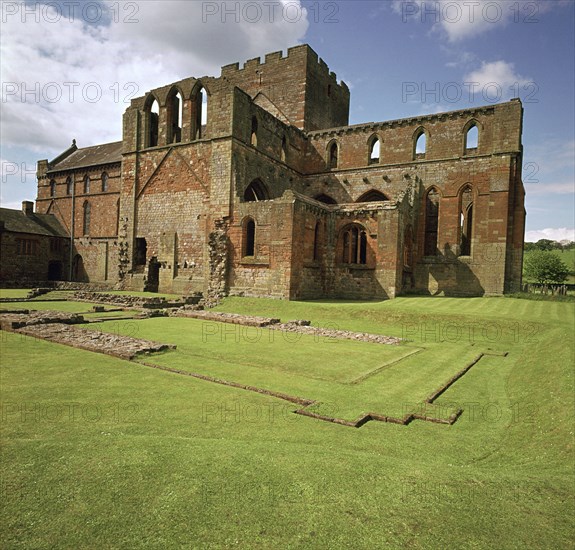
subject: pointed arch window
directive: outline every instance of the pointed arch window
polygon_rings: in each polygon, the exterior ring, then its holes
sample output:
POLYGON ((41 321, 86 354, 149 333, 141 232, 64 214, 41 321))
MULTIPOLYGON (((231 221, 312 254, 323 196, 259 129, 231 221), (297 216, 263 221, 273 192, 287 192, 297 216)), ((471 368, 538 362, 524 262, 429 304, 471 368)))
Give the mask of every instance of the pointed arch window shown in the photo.
POLYGON ((465 134, 465 152, 472 152, 477 150, 479 138, 479 130, 476 124, 472 123, 467 130, 465 134))
POLYGON ((425 130, 422 128, 416 132, 414 142, 414 159, 421 159, 425 158, 427 146, 427 136, 425 130))
POLYGON ((107 173, 108 172, 103 172, 101 176, 101 188, 102 192, 107 192, 108 190, 108 183, 109 177, 107 173))
POLYGON ((381 144, 380 140, 378 136, 374 136, 370 141, 369 150, 369 155, 368 164, 379 164, 380 160, 380 152, 381 144))
POLYGON ((253 116, 251 122, 251 131, 250 144, 255 147, 257 147, 258 141, 258 121, 256 116, 253 116))
POLYGON ((367 237, 365 229, 362 227, 357 225, 353 225, 346 228, 342 234, 342 239, 343 243, 341 261, 344 264, 367 265, 367 237))
POLYGON ((243 250, 242 256, 247 257, 255 257, 256 227, 255 222, 252 218, 248 218, 244 221, 243 236, 243 250))
POLYGON ((315 196, 314 195, 314 199, 325 204, 335 205, 337 202, 335 199, 330 196, 326 194, 322 193, 315 196))
POLYGON ((91 213, 91 206, 89 202, 85 201, 83 205, 83 235, 87 237, 90 233, 91 213))
POLYGON ((285 134, 282 138, 281 153, 280 157, 282 162, 286 162, 287 156, 287 140, 285 134))
POLYGON ((148 123, 147 144, 148 147, 154 147, 158 145, 159 131, 159 105, 158 101, 154 98, 147 112, 148 123))
POLYGON ((471 187, 467 186, 461 191, 460 201, 461 205, 460 210, 460 255, 465 256, 470 256, 471 254, 473 233, 473 195, 471 187))
POLYGON ((73 193, 73 184, 71 176, 68 176, 66 180, 66 194, 68 195, 72 195, 73 193))
POLYGON ((183 105, 183 99, 181 93, 177 90, 173 90, 167 101, 168 111, 169 130, 168 143, 177 143, 181 142, 182 136, 183 105))
POLYGON ((328 149, 328 168, 333 169, 338 167, 338 158, 339 154, 337 142, 333 141, 330 145, 328 149))
POLYGON ((438 192, 435 188, 431 188, 425 196, 425 225, 424 248, 424 256, 435 256, 438 252, 438 232, 439 220, 440 196, 438 192))
POLYGON ((244 193, 244 202, 256 202, 264 200, 269 200, 269 193, 264 183, 261 180, 257 179, 250 183, 250 184, 246 189, 244 193))
POLYGON ((89 175, 85 175, 83 180, 83 184, 84 194, 86 194, 90 193, 90 179, 89 175))
POLYGON ((194 139, 200 139, 205 136, 208 122, 208 95, 204 87, 200 86, 195 95, 194 106, 195 115, 194 126, 194 139))
POLYGON ((387 196, 378 190, 373 189, 368 191, 359 197, 356 202, 358 203, 365 202, 370 202, 385 201, 389 200, 387 196))
POLYGON ((313 261, 319 261, 320 257, 320 242, 321 224, 319 220, 315 224, 314 232, 313 249, 313 255, 312 257, 313 261))

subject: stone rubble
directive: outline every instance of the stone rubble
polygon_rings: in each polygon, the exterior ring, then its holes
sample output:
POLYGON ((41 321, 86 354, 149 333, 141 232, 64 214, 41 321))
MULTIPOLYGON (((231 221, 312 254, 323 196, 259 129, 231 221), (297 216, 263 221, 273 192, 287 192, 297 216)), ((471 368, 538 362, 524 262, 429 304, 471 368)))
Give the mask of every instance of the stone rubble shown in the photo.
POLYGON ((16 330, 23 327, 37 325, 54 323, 67 324, 77 324, 86 322, 82 316, 77 314, 58 311, 32 311, 28 313, 5 313, 3 311, 0 315, 0 328, 3 330, 16 330))
POLYGON ((197 304, 201 299, 201 295, 196 295, 178 299, 169 300, 163 297, 145 297, 94 292, 76 291, 73 296, 73 301, 84 301, 109 304, 119 306, 154 309, 155 308, 180 307, 186 305, 197 304))
POLYGON ((171 315, 177 317, 186 317, 213 321, 257 327, 266 327, 273 324, 279 323, 280 319, 276 318, 272 318, 252 316, 248 316, 239 314, 208 311, 202 310, 198 311, 190 310, 177 310, 171 313, 171 315))

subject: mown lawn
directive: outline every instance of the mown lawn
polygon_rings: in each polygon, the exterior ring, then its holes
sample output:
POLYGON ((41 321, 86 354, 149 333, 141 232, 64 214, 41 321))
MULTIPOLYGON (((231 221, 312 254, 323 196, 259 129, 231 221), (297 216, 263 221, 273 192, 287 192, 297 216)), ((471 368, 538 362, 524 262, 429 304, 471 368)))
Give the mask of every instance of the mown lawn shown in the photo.
POLYGON ((294 406, 277 399, 54 344, 2 332, 2 485, 1 546, 7 548, 166 548, 178 546, 200 548, 573 548, 573 363, 574 304, 510 299, 403 298, 381 303, 304 303, 228 298, 219 310, 313 320, 314 324, 404 336, 411 341, 397 347, 350 342, 284 341, 282 336, 269 343, 229 331, 223 339, 220 325, 184 319, 154 319, 90 325, 179 344, 177 350, 145 359, 207 373, 217 369, 229 376, 324 394, 341 413, 359 398, 385 405, 403 393, 405 403, 418 399, 415 388, 428 384, 479 351, 509 351, 508 357, 486 356, 436 401, 444 407, 461 406, 465 411, 453 426, 416 421, 407 426, 371 422, 356 430, 292 414, 294 406), (423 349, 356 385, 354 376, 416 348, 423 349))

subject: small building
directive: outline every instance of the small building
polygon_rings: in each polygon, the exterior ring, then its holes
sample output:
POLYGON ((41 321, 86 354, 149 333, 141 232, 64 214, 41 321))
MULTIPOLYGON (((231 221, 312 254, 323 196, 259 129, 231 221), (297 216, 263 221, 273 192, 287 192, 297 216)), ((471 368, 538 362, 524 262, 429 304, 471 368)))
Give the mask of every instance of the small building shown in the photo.
POLYGON ((57 217, 51 214, 42 214, 34 213, 34 202, 23 201, 21 210, 0 208, 0 281, 29 282, 35 282, 64 280, 68 278, 69 254, 70 247, 69 236, 57 217))

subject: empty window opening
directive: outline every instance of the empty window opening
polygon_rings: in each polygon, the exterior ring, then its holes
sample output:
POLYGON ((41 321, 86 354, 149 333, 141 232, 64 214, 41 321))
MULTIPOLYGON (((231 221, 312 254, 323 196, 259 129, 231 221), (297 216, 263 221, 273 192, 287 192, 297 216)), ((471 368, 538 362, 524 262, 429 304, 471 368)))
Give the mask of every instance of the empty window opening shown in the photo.
POLYGON ((416 139, 415 148, 415 153, 416 157, 423 157, 426 153, 426 144, 427 138, 425 132, 421 131, 416 139))
POLYGON ((101 177, 101 181, 102 183, 101 188, 102 192, 107 192, 108 190, 108 181, 109 177, 107 173, 105 172, 103 172, 101 177))
POLYGON ((360 203, 361 202, 370 202, 385 201, 389 200, 387 196, 381 192, 376 190, 370 190, 359 197, 356 202, 360 203))
POLYGON ((73 193, 73 184, 72 179, 69 175, 66 180, 66 194, 68 195, 72 195, 73 193))
POLYGON ((252 146, 257 147, 257 143, 258 139, 257 137, 258 127, 258 122, 257 118, 254 116, 252 117, 251 126, 251 135, 250 142, 252 146))
POLYGON ((56 194, 56 184, 55 180, 52 179, 50 182, 50 197, 54 197, 56 194))
POLYGON ((159 125, 159 106, 158 101, 154 99, 149 112, 149 121, 148 144, 149 147, 154 147, 158 145, 159 125))
POLYGON ((281 152, 280 157, 282 162, 285 162, 287 157, 287 141, 285 136, 284 135, 282 139, 281 152))
POLYGON ((84 178, 83 182, 84 184, 84 193, 86 194, 90 193, 90 179, 89 175, 85 175, 84 178))
POLYGON ((464 256, 470 256, 471 254, 473 219, 473 201, 472 190, 467 186, 463 191, 461 197, 460 226, 460 254, 464 256))
POLYGON ((269 200, 269 194, 265 184, 259 180, 253 180, 247 188, 244 194, 244 202, 255 202, 265 200, 269 200))
POLYGON ((424 251, 424 256, 432 256, 437 255, 438 249, 438 226, 439 216, 440 196, 436 189, 432 188, 427 194, 425 200, 425 228, 424 251))
POLYGON ((328 168, 337 168, 338 164, 338 146, 336 142, 333 142, 329 148, 328 157, 328 168))
POLYGON ((372 141, 370 148, 369 159, 369 164, 376 164, 380 162, 380 142, 379 138, 374 138, 372 141))
POLYGON ((247 257, 251 257, 255 256, 255 242, 256 228, 255 223, 253 219, 248 219, 244 226, 244 250, 243 256, 247 257))
POLYGON ((178 93, 173 94, 168 103, 168 111, 170 130, 170 137, 169 141, 172 143, 177 143, 181 142, 182 134, 183 104, 183 100, 179 91, 178 93))
POLYGON ((365 230, 357 226, 352 226, 345 230, 342 237, 343 239, 343 246, 342 263, 347 264, 352 264, 365 265, 367 262, 367 236, 365 230))
POLYGON ((208 98, 206 90, 202 87, 196 92, 195 99, 195 120, 194 139, 200 139, 204 136, 208 121, 208 98))
POLYGON ((147 250, 147 243, 145 238, 136 238, 135 242, 134 257, 134 266, 146 266, 147 250))
POLYGON ((478 141, 479 133, 478 128, 474 123, 469 129, 466 134, 466 143, 465 148, 466 150, 475 149, 478 147, 478 141))
POLYGON ((325 204, 333 204, 333 205, 337 204, 337 201, 330 196, 326 194, 319 194, 314 197, 314 199, 325 204))
POLYGON ((91 212, 91 205, 87 200, 83 205, 83 235, 86 236, 90 234, 91 212))

